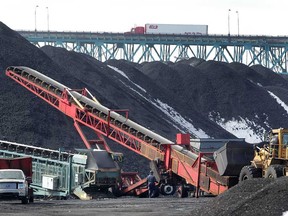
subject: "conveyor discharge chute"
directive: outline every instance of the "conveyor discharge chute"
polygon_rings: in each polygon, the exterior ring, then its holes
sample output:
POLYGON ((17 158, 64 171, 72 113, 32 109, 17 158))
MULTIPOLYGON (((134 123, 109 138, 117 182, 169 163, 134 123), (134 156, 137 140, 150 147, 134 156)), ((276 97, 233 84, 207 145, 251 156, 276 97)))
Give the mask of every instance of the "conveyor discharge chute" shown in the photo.
POLYGON ((253 158, 254 154, 253 145, 248 143, 244 141, 230 141, 216 151, 214 153, 214 158, 220 175, 223 176, 238 176, 243 166, 250 164, 250 163, 253 158))
POLYGON ((81 149, 82 150, 77 149, 77 151, 84 153, 87 155, 87 162, 86 167, 87 169, 96 170, 112 170, 119 169, 120 171, 118 164, 112 159, 110 154, 107 151, 103 150, 99 150, 81 149))

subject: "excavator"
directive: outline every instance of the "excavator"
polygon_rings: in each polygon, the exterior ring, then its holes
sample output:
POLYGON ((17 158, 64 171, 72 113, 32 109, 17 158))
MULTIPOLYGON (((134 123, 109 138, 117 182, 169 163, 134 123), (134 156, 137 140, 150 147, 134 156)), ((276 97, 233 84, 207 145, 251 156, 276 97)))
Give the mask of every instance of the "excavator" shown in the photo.
POLYGON ((276 178, 284 176, 288 176, 288 129, 280 128, 278 129, 272 129, 267 135, 264 142, 254 146, 254 157, 250 165, 244 166, 241 170, 239 176, 239 181, 243 181, 249 179, 265 177, 266 178, 276 178))

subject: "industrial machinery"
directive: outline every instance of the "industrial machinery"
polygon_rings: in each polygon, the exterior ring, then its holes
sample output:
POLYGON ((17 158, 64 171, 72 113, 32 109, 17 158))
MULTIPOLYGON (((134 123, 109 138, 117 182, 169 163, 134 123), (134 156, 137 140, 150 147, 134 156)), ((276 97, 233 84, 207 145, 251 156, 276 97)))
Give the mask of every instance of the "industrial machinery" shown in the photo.
POLYGON ((244 166, 241 171, 239 176, 239 180, 242 181, 248 179, 264 177, 267 178, 277 178, 283 176, 288 176, 288 129, 278 128, 280 129, 272 129, 268 135, 265 142, 255 146, 255 155, 250 165, 244 166))
MULTIPOLYGON (((74 125, 81 137, 87 148, 93 150, 95 144, 87 139, 80 126, 84 126, 93 130, 101 141, 105 151, 112 153, 103 136, 105 136, 151 161, 151 167, 159 183, 161 193, 165 195, 171 195, 175 192, 177 186, 179 196, 184 197, 188 196, 188 191, 195 188, 196 196, 198 196, 200 190, 211 194, 218 195, 238 183, 238 175, 231 175, 225 176, 220 174, 216 163, 217 161, 221 164, 224 174, 249 164, 251 158, 247 158, 236 160, 232 157, 227 157, 227 153, 233 148, 236 157, 238 152, 243 152, 246 148, 245 142, 224 140, 218 142, 218 147, 211 152, 204 152, 198 147, 205 144, 205 140, 200 140, 191 145, 190 134, 177 134, 175 142, 169 140, 132 121, 128 117, 128 110, 111 110, 100 104, 92 94, 87 89, 73 90, 54 80, 30 68, 19 66, 15 67, 13 66, 6 68, 6 75, 42 99, 74 120, 74 125), (213 151, 223 148, 218 154, 216 162, 213 158, 213 151), (118 112, 124 112, 125 116, 120 115, 118 112)), ((146 184, 146 179, 140 179, 133 174, 132 175, 121 173, 121 179, 114 188, 117 195, 127 194, 132 192, 139 196, 148 191, 142 186, 146 184)))
POLYGON ((18 143, 0 140, 0 168, 20 168, 24 171, 25 175, 30 177, 30 184, 34 191, 34 196, 49 197, 57 197, 65 200, 69 195, 73 194, 77 196, 81 199, 90 199, 92 194, 86 194, 87 190, 92 191, 107 190, 118 182, 120 178, 120 170, 118 165, 107 151, 101 150, 94 151, 85 149, 77 149, 77 152, 72 153, 63 151, 63 149, 56 150, 18 143), (105 164, 97 161, 101 160, 105 161, 105 164), (20 158, 25 158, 21 160, 20 158))

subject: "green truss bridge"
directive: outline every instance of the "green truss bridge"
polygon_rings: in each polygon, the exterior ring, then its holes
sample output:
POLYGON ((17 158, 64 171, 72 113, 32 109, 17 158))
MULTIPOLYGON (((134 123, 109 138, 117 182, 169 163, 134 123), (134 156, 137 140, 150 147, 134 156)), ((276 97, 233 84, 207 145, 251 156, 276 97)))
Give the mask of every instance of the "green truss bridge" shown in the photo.
POLYGON ((249 66, 260 64, 276 72, 283 73, 287 73, 287 68, 288 36, 271 36, 215 35, 190 36, 182 35, 164 35, 142 34, 97 32, 82 32, 26 31, 17 31, 23 36, 32 43, 39 47, 47 45, 66 48, 66 49, 87 54, 95 58, 100 61, 105 61, 111 59, 124 59, 133 62, 141 63, 147 61, 171 61, 173 62, 194 57, 209 60, 213 60, 227 62, 236 62, 243 63, 249 66))

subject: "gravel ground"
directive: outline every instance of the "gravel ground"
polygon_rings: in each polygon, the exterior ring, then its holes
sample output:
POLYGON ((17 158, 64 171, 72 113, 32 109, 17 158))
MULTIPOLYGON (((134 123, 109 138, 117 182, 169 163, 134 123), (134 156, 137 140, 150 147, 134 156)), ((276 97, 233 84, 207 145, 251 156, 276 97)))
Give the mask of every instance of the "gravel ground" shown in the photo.
POLYGON ((23 205, 18 201, 4 201, 0 202, 1 206, 1 211, 0 215, 7 215, 32 216, 56 215, 54 216, 69 215, 83 215, 88 216, 88 215, 111 216, 145 216, 149 215, 154 216, 166 215, 164 216, 188 215, 193 211, 200 208, 214 198, 202 198, 198 199, 194 198, 190 198, 180 199, 172 197, 150 199, 148 198, 136 198, 126 197, 128 198, 106 199, 92 200, 88 201, 74 200, 35 200, 35 202, 27 205, 23 205))
POLYGON ((4 201, 0 202, 1 206, 1 211, 0 215, 51 215, 90 215, 111 216, 115 215, 119 216, 134 215, 132 216, 160 215, 173 216, 177 215, 190 216, 256 216, 260 215, 263 216, 282 216, 284 212, 288 211, 287 199, 288 195, 288 177, 283 177, 275 180, 271 179, 260 179, 248 180, 237 185, 217 197, 206 196, 198 198, 188 197, 190 198, 162 197, 151 199, 147 198, 123 197, 115 199, 107 198, 98 198, 88 201, 82 201, 77 199, 61 200, 50 200, 36 199, 35 202, 27 205, 20 204, 20 201, 4 201))

